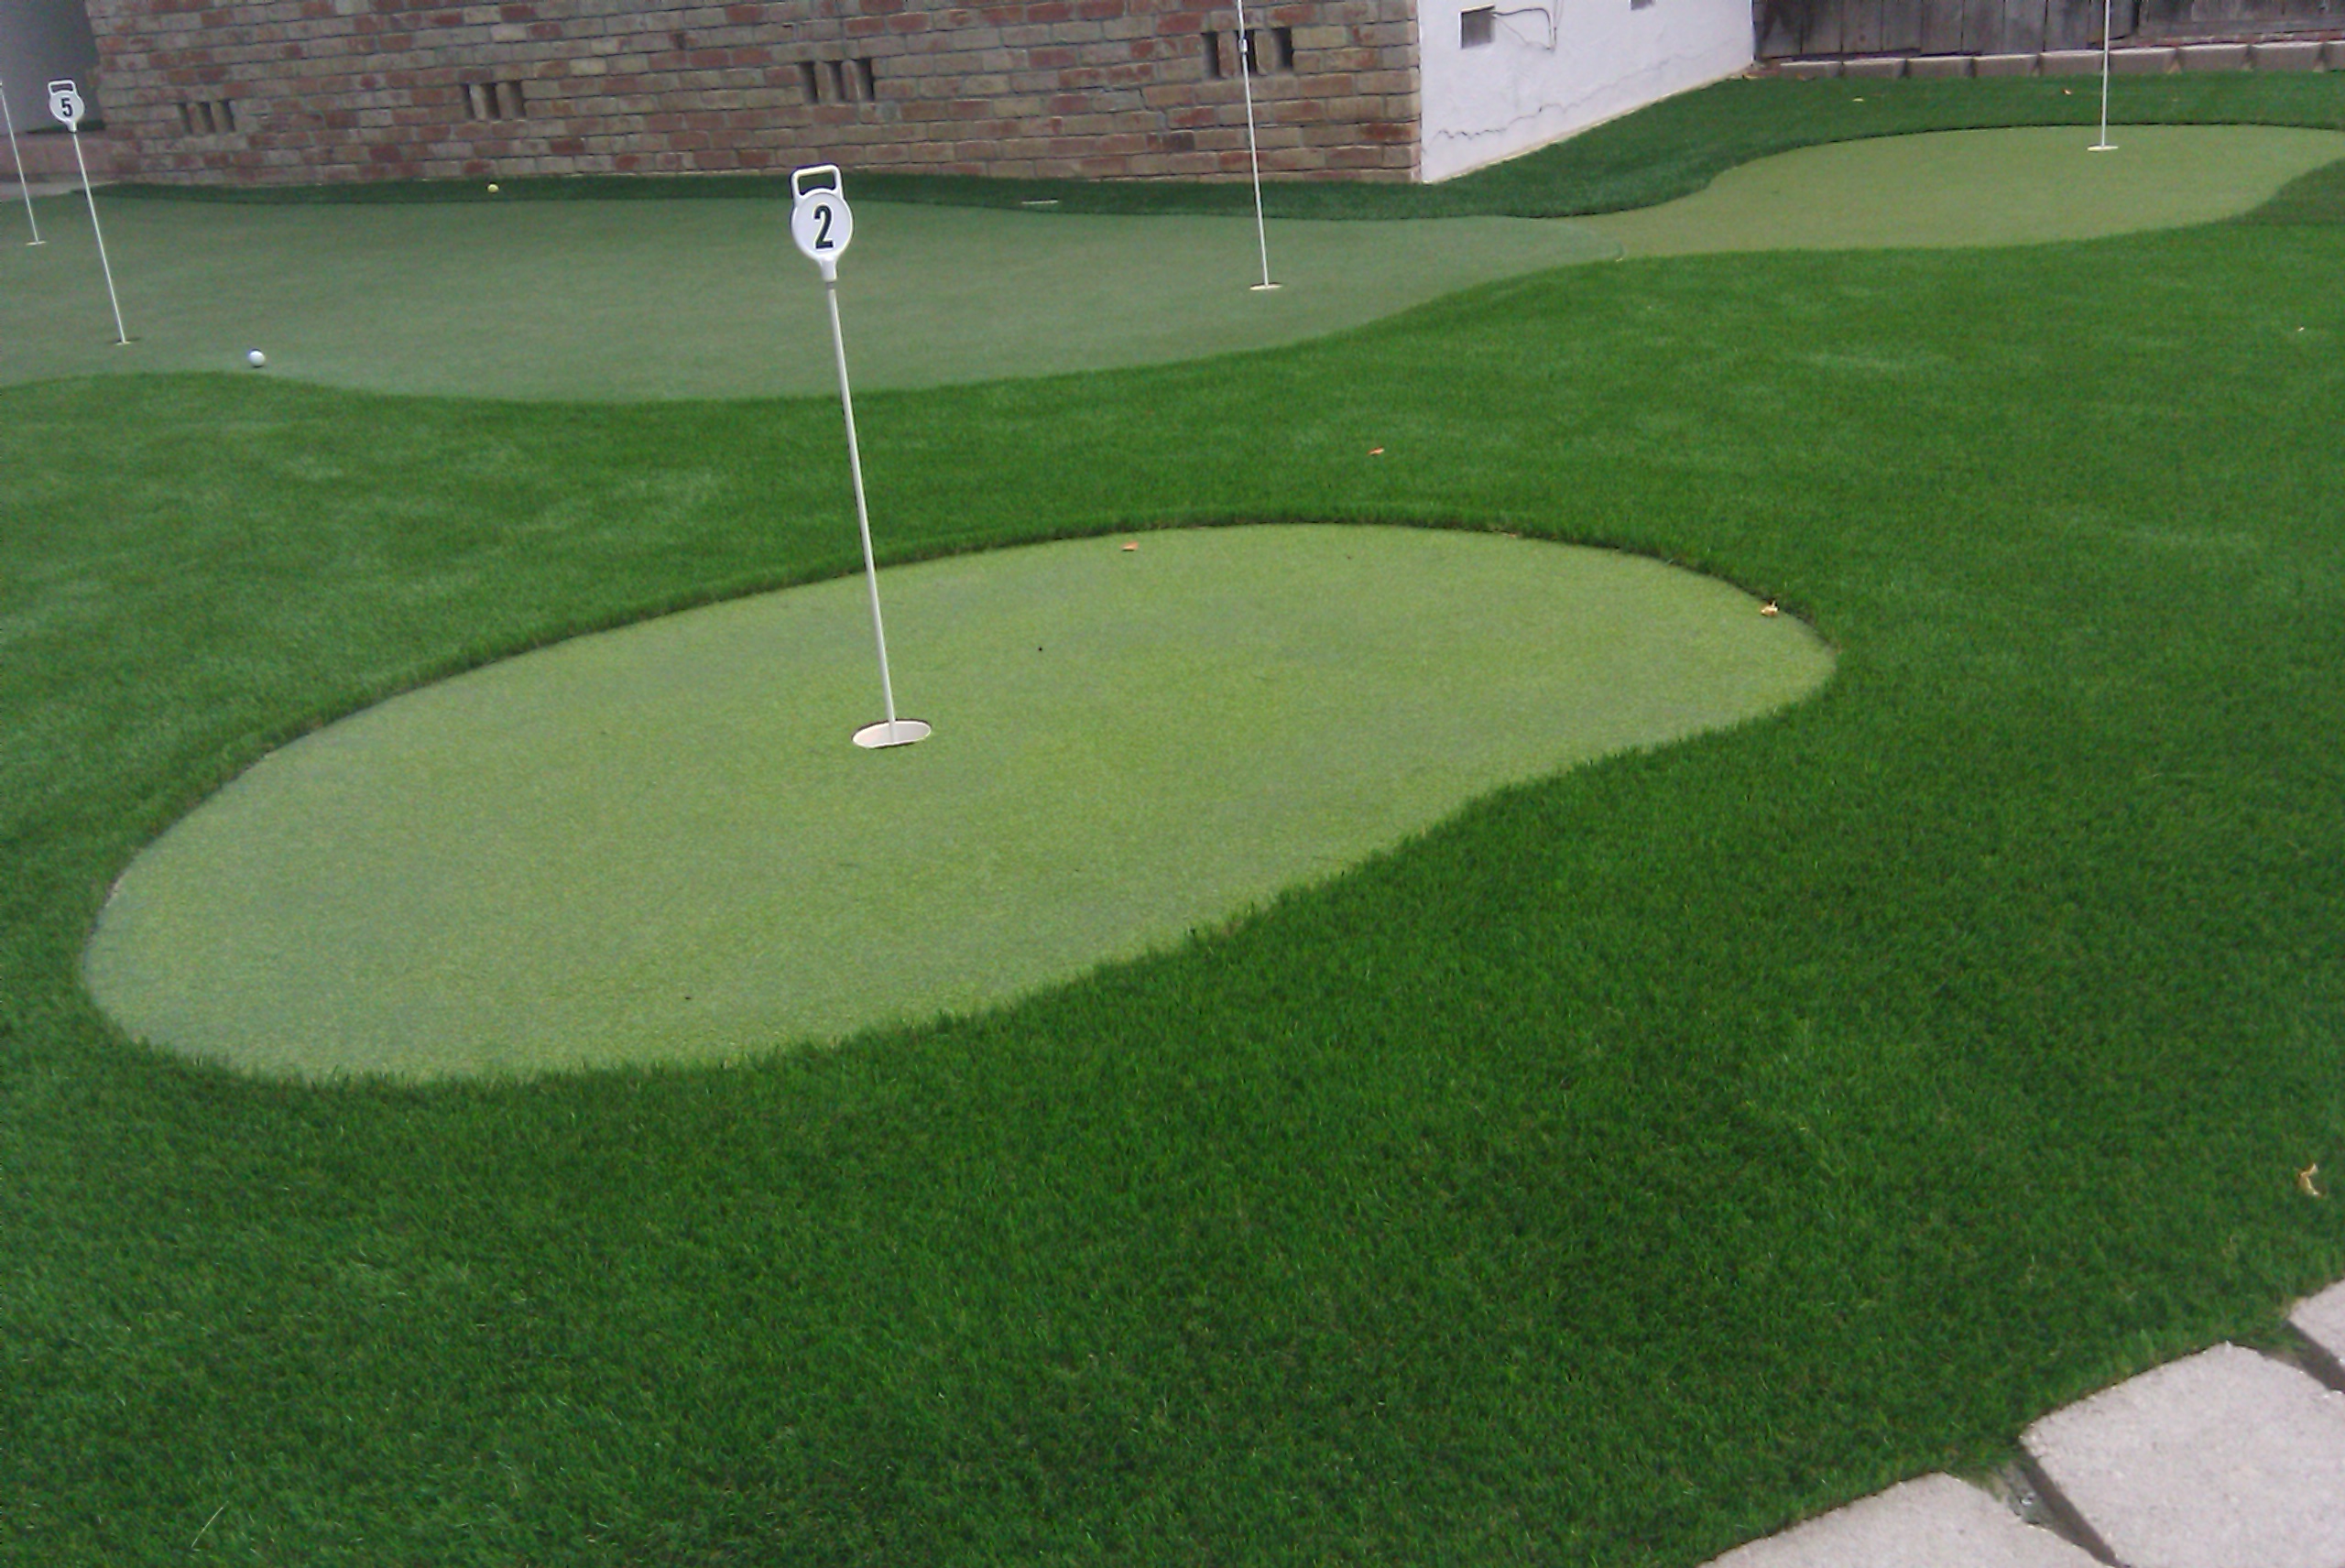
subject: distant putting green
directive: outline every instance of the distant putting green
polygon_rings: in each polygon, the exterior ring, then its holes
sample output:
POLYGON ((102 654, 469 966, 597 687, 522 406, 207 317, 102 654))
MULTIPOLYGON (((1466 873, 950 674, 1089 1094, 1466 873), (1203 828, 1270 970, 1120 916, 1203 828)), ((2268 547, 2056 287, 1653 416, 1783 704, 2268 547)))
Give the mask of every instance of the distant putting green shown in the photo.
MULTIPOLYGON (((1572 263, 1696 251, 2036 243, 2207 222, 2252 210, 2296 176, 2345 156, 2345 136, 2317 130, 2230 126, 2122 126, 2118 154, 2089 155, 2076 127, 1947 132, 1813 147, 1729 170, 1702 193, 1653 209, 1572 221, 1502 218, 1271 223, 1275 293, 1249 291, 1260 274, 1252 223, 1231 217, 1090 215, 873 203, 863 206, 842 284, 850 358, 858 386, 908 387, 1101 369, 1282 344, 1361 324, 1478 283, 1572 263)), ((724 200, 278 205, 138 199, 107 202, 104 222, 133 343, 117 347, 84 212, 71 198, 43 203, 44 248, 0 244, 0 381, 104 372, 209 369, 243 374, 248 349, 268 354, 267 374, 371 390, 511 398, 612 400, 818 394, 833 387, 827 330, 813 270, 791 247, 780 202, 724 200)))
POLYGON ((1329 525, 1165 531, 947 559, 882 573, 900 710, 937 726, 919 746, 867 754, 848 735, 880 711, 862 582, 848 579, 714 606, 551 647, 393 700, 282 748, 172 829, 132 865, 104 911, 86 962, 93 992, 125 1029, 166 1047, 271 1074, 442 1076, 655 1060, 714 1061, 991 1004, 1164 944, 1400 843, 1492 789, 1765 713, 1817 688, 1831 659, 1809 631, 1724 583, 1637 557, 1478 533, 1329 525))
MULTIPOLYGON (((2113 153, 2089 152, 2094 131, 2071 127, 1982 129, 1858 140, 1807 147, 1730 169, 1696 195, 1655 207, 1580 220, 1636 256, 1748 250, 1987 246, 2084 239, 2218 221, 2259 207, 2293 179, 2345 157, 2345 134, 2310 129, 2245 126, 2121 125, 2112 128, 2113 153)), ((1850 82, 1851 96, 1862 97, 1862 82, 1850 82)))
MULTIPOLYGON (((783 203, 729 200, 273 207, 143 198, 105 203, 102 216, 133 344, 117 347, 85 212, 64 199, 43 203, 41 250, 0 244, 0 380, 110 372, 212 369, 245 374, 246 351, 263 349, 270 374, 376 391, 518 398, 615 400, 800 395, 834 388, 827 321, 815 269, 791 247, 783 203)), ((862 205, 841 284, 849 355, 858 386, 912 387, 1084 371, 1285 343, 1353 326, 1481 281, 1617 255, 1618 246, 1576 223, 1493 218, 1406 222, 1292 222, 1270 226, 1279 291, 1249 292, 1260 274, 1254 223, 1235 218, 1088 216, 871 203, 862 205)))

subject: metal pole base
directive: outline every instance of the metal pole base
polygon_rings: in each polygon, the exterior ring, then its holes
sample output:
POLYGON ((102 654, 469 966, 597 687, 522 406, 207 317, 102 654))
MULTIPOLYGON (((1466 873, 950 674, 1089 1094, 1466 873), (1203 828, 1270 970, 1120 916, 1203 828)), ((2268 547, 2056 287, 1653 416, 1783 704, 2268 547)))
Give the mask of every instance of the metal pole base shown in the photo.
POLYGON ((28 246, 35 246, 45 245, 47 241, 39 239, 36 239, 27 242, 28 246))
POLYGON ((2093 152, 2103 152, 2118 150, 2116 144, 2097 143, 2090 146, 2087 150, 2093 152))
POLYGON ((878 749, 913 744, 930 735, 933 732, 930 724, 913 719, 899 719, 892 721, 883 721, 864 726, 854 733, 853 739, 856 746, 868 749, 878 749))
POLYGON ((1249 291, 1260 292, 1278 290, 1282 286, 1274 282, 1249 286, 1249 291))

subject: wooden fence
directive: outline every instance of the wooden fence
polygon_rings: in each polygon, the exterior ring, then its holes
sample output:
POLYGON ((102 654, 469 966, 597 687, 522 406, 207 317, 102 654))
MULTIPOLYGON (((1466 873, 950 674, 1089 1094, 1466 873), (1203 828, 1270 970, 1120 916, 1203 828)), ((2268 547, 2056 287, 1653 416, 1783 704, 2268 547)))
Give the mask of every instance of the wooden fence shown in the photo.
MULTIPOLYGON (((1761 59, 1896 54, 2015 54, 2100 47, 2102 0, 1754 0, 1754 27, 1761 59)), ((2345 0, 2114 0, 2110 34, 2115 43, 2345 29, 2345 0)))

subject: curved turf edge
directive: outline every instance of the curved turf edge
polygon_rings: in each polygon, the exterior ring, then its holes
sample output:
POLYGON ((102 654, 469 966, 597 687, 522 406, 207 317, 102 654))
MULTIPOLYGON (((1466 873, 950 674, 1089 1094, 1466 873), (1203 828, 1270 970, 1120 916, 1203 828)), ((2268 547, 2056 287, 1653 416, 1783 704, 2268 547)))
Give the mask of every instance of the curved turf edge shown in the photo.
POLYGON ((1798 623, 1720 583, 1639 559, 1461 531, 1320 527, 1174 530, 971 556, 884 573, 899 701, 938 727, 919 747, 873 756, 844 738, 876 699, 860 580, 842 580, 584 638, 393 700, 273 754, 152 844, 115 884, 84 969, 100 1003, 136 1037, 246 1069, 317 1078, 514 1073, 645 1060, 732 1061, 907 1020, 989 1007, 1181 939, 1406 841, 1481 793, 1620 750, 1664 745, 1795 702, 1826 679, 1830 659, 1798 623))

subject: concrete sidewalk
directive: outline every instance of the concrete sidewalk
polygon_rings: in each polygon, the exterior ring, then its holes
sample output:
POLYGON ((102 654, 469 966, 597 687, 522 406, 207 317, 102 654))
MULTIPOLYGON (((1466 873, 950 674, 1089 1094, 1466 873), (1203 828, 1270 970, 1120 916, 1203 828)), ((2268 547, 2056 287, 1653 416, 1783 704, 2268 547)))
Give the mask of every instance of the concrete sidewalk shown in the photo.
POLYGON ((1709 1568, 2345 1568, 2345 1282, 2296 1306, 2288 1321, 2307 1342, 2298 1366, 2228 1344, 2155 1369, 2039 1420, 2023 1434, 2021 1469, 2039 1496, 2034 1523, 1986 1491, 1943 1474, 1916 1479, 1714 1560, 1709 1568))

